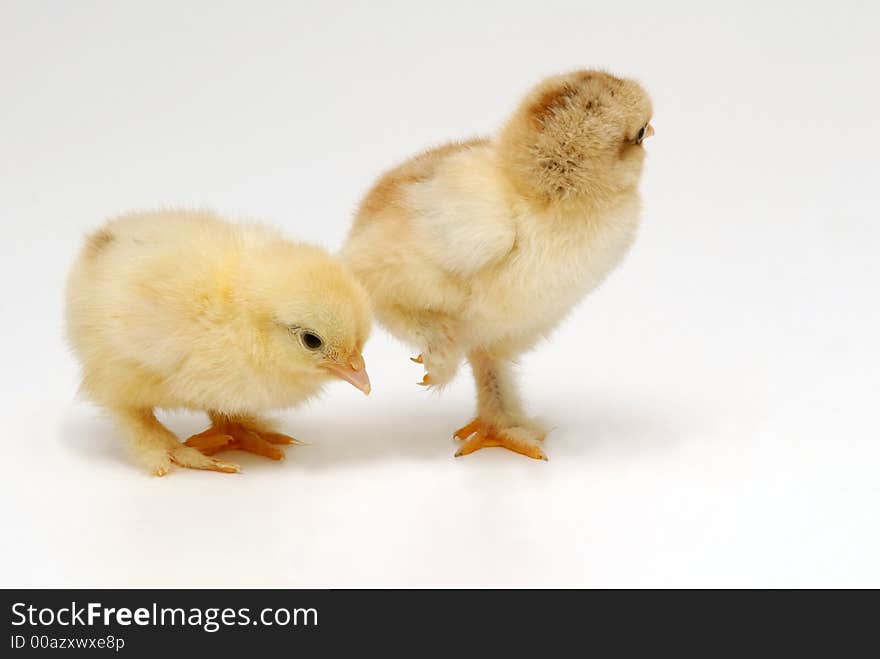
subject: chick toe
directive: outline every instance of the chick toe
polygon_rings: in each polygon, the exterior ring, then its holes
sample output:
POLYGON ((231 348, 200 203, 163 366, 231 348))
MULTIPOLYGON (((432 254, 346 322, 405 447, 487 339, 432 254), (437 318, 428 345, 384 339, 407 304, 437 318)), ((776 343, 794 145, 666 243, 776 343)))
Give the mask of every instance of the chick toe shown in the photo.
POLYGON ((141 462, 146 468, 148 472, 156 476, 165 476, 171 470, 172 462, 170 455, 166 450, 159 451, 141 451, 139 457, 141 462))
POLYGON ((278 461, 285 459, 285 453, 260 435, 253 431, 249 430, 244 430, 236 433, 236 439, 232 448, 234 448, 266 457, 278 461))
POLYGON ((501 428, 487 424, 478 418, 454 433, 454 437, 465 441, 454 455, 460 457, 488 447, 501 447, 534 459, 548 461, 547 457, 540 445, 543 440, 542 436, 527 428, 519 427, 501 428))
POLYGON ((290 436, 249 427, 239 422, 233 421, 227 421, 216 423, 206 430, 191 437, 185 442, 186 446, 197 449, 206 455, 212 455, 224 450, 241 450, 279 461, 285 459, 285 454, 277 445, 301 444, 290 436))
POLYGON ((180 446, 173 449, 169 452, 171 461, 180 466, 194 469, 198 469, 214 471, 225 473, 237 473, 241 470, 238 465, 221 461, 213 458, 205 454, 194 448, 181 444, 180 446))
POLYGON ((224 432, 216 427, 212 427, 202 432, 192 436, 184 443, 188 446, 197 449, 206 455, 212 455, 227 447, 235 441, 234 437, 224 432))
POLYGON ((261 432, 260 436, 271 444, 278 445, 305 445, 305 443, 285 434, 272 432, 261 432))
POLYGON ((472 422, 457 430, 453 433, 453 437, 462 440, 466 440, 481 429, 482 423, 479 419, 474 419, 472 422))

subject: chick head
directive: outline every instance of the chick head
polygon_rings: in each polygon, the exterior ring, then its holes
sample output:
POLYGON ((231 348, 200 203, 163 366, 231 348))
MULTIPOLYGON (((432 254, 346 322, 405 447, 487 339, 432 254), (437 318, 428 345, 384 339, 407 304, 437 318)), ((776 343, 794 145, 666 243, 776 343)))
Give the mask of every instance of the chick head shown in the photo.
POLYGON ((582 70, 547 78, 530 92, 502 131, 499 140, 499 151, 508 173, 519 187, 545 201, 576 198, 602 201, 635 188, 640 178, 644 157, 643 140, 655 132, 651 125, 652 107, 648 94, 638 83, 595 70, 582 70))
POLYGON ((281 243, 262 251, 256 261, 247 266, 243 280, 242 297, 250 321, 255 327, 259 338, 258 361, 266 368, 297 381, 313 378, 318 380, 333 376, 343 379, 367 394, 372 390, 361 352, 370 332, 370 313, 367 295, 351 274, 335 259, 319 248, 281 243))

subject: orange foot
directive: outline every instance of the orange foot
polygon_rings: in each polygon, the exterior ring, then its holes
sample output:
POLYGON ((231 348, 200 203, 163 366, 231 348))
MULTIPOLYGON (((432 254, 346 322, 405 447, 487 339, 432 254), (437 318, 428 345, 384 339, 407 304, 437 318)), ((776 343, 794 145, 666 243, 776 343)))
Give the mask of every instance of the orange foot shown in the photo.
MULTIPOLYGON (((428 386, 433 384, 429 373, 425 373, 422 381, 416 383, 421 386, 428 386)), ((423 354, 420 354, 416 357, 410 357, 411 361, 417 364, 424 364, 424 359, 423 354)))
POLYGON ((214 425, 201 433, 192 436, 185 443, 188 447, 196 448, 204 454, 209 456, 223 450, 237 449, 263 456, 275 460, 281 460, 285 459, 285 453, 276 446, 300 443, 293 438, 283 434, 254 429, 237 422, 229 421, 221 424, 214 425))
POLYGON ((546 460, 548 459, 541 447, 544 435, 531 429, 519 426, 503 428, 487 424, 478 418, 453 433, 453 437, 465 441, 455 454, 455 458, 466 455, 485 447, 501 447, 527 456, 534 459, 546 460))

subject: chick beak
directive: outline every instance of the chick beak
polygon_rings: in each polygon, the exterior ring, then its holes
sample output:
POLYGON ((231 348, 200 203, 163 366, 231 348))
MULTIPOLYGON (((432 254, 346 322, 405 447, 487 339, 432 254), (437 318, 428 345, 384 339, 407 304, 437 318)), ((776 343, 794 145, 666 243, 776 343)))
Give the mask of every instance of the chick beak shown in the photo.
POLYGON ((330 362, 325 366, 328 370, 338 377, 348 382, 367 395, 371 392, 371 384, 367 373, 365 367, 364 359, 359 353, 344 362, 340 361, 334 361, 330 362))
POLYGON ((643 139, 646 138, 653 136, 655 134, 655 130, 652 124, 648 123, 645 130, 644 137, 643 139))

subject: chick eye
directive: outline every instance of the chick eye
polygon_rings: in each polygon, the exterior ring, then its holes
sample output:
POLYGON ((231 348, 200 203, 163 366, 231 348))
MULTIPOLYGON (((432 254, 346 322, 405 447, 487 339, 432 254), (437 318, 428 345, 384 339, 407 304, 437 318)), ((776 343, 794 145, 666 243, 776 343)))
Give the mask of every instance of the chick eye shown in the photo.
POLYGON ((307 349, 312 350, 316 350, 320 349, 323 345, 322 339, 313 333, 309 332, 304 332, 301 339, 303 344, 307 349))
POLYGON ((645 136, 646 128, 646 126, 643 126, 638 132, 634 141, 635 141, 636 144, 641 144, 645 136))

